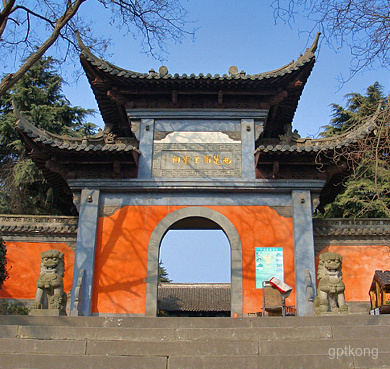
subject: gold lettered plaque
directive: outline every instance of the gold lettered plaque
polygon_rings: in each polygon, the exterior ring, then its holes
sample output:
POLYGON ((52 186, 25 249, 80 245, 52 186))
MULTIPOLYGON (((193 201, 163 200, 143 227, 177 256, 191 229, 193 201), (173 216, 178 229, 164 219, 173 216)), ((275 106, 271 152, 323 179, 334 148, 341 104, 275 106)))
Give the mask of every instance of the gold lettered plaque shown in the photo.
POLYGON ((153 166, 153 177, 241 177, 241 140, 234 140, 224 133, 218 132, 172 132, 163 139, 154 141, 153 166))

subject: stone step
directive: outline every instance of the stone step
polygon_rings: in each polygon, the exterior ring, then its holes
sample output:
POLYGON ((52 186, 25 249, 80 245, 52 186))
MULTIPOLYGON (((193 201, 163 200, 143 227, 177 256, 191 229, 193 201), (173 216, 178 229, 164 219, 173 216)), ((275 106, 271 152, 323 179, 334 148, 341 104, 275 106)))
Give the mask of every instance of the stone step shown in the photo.
POLYGON ((239 340, 223 341, 216 339, 209 339, 202 341, 194 341, 188 340, 182 341, 160 342, 110 341, 66 340, 51 340, 8 338, 0 340, 0 353, 35 353, 44 354, 101 355, 115 356, 119 355, 128 356, 202 356, 207 352, 208 356, 229 356, 233 354, 241 356, 256 355, 270 356, 325 355, 337 357, 348 356, 368 356, 372 357, 390 353, 390 346, 387 339, 379 338, 374 339, 360 338, 337 340, 332 339, 326 340, 295 340, 283 341, 239 340))
POLYGON ((325 368, 390 368, 390 320, 388 316, 366 316, 258 318, 108 318, 84 317, 0 317, 0 368, 32 368, 36 369, 55 368, 98 368, 163 368, 167 369, 206 368, 325 368))
POLYGON ((279 356, 269 355, 265 356, 253 355, 242 356, 238 355, 224 356, 211 356, 205 355, 196 357, 180 356, 121 356, 67 355, 29 354, 0 354, 0 369, 25 369, 29 368, 38 369, 70 369, 105 369, 109 368, 122 369, 141 369, 194 369, 205 368, 209 369, 242 368, 293 369, 302 368, 319 369, 372 368, 390 368, 390 354, 381 354, 375 359, 368 356, 341 356, 337 358, 332 358, 327 355, 287 355, 279 356))
MULTIPOLYGON (((9 332, 13 335, 7 337, 18 337, 27 339, 56 340, 63 340, 67 339, 78 340, 103 340, 122 341, 145 342, 165 342, 189 340, 194 341, 202 341, 211 339, 216 340, 232 341, 247 340, 285 340, 294 339, 298 340, 303 339, 328 339, 333 338, 332 329, 335 328, 330 326, 320 327, 270 327, 238 328, 145 328, 96 328, 62 327, 19 326, 17 330, 12 330, 13 326, 5 326, 10 327, 9 332)), ((342 335, 341 331, 338 335, 342 335)))
POLYGON ((75 340, 48 340, 30 339, 10 338, 5 339, 0 339, 0 354, 15 353, 27 353, 50 354, 79 355, 85 355, 87 345, 87 341, 75 340))
POLYGON ((351 337, 373 339, 380 337, 386 339, 390 339, 390 329, 386 326, 359 326, 346 326, 282 327, 259 327, 237 328, 135 328, 124 328, 120 327, 112 328, 48 326, 2 326, 0 330, 0 338, 15 338, 49 340, 100 340, 146 342, 166 342, 190 340, 195 342, 211 339, 227 341, 254 340, 276 341, 285 340, 314 340, 337 339, 350 339, 351 337))
POLYGON ((185 341, 167 342, 137 342, 115 341, 95 341, 53 340, 11 339, 0 339, 0 353, 4 354, 9 353, 51 354, 105 356, 192 356, 202 356, 206 353, 210 356, 224 356, 237 355, 242 356, 259 355, 259 348, 258 341, 224 341, 224 342, 213 340, 198 342, 185 341))
POLYGON ((23 353, 9 354, 0 354, 0 369, 59 369, 109 369, 113 368, 118 369, 167 369, 168 357, 148 356, 149 357, 110 356, 72 355, 25 354, 23 353))
POLYGON ((169 357, 168 362, 168 369, 194 369, 205 368, 209 369, 246 368, 289 369, 345 369, 347 368, 362 369, 390 368, 390 354, 384 354, 379 356, 375 360, 370 357, 359 356, 344 356, 337 359, 332 359, 327 355, 303 355, 283 356, 235 356, 213 357, 206 356, 202 357, 189 357, 179 356, 169 357))
POLYGON ((331 316, 309 317, 286 317, 230 318, 166 318, 162 317, 156 318, 132 317, 49 317, 23 316, 0 316, 0 325, 47 326, 84 327, 116 327, 139 328, 232 328, 255 327, 277 327, 330 326, 381 325, 390 325, 390 315, 385 315, 373 316, 368 315, 347 315, 331 316))
POLYGON ((346 356, 365 356, 374 358, 384 354, 390 354, 390 346, 388 343, 388 339, 380 338, 371 339, 365 338, 348 338, 344 339, 314 340, 302 340, 298 341, 294 340, 280 342, 272 341, 259 341, 259 355, 289 356, 300 355, 318 355, 323 356, 325 355, 336 358, 346 356))

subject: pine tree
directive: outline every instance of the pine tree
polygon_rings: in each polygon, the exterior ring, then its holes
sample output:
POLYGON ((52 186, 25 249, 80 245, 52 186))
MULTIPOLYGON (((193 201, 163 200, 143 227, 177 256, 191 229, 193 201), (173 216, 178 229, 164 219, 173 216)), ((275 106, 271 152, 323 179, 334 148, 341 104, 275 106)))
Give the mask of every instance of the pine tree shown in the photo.
POLYGON ((164 283, 170 283, 171 281, 169 278, 168 273, 166 269, 163 265, 163 263, 160 259, 159 263, 158 272, 158 282, 159 284, 164 283))
POLYGON ((362 123, 363 120, 373 115, 376 111, 380 102, 384 101, 385 97, 383 91, 383 86, 382 86, 377 82, 367 88, 366 92, 366 96, 362 95, 359 93, 351 93, 346 95, 347 101, 346 109, 339 104, 331 104, 333 112, 333 117, 329 125, 322 126, 325 130, 319 134, 322 137, 330 137, 335 135, 344 133, 362 123))
POLYGON ((322 134, 323 137, 329 137, 346 132, 364 123, 377 113, 376 122, 376 128, 366 139, 361 139, 357 145, 348 147, 336 160, 343 159, 349 163, 352 173, 345 184, 343 192, 339 194, 334 202, 325 207, 324 217, 367 217, 371 218, 390 217, 390 145, 389 124, 390 120, 389 107, 384 95, 382 86, 377 82, 367 88, 366 96, 358 93, 353 93, 346 96, 348 99, 346 108, 333 103, 333 118, 330 125, 324 126, 325 130, 322 134), (379 112, 378 107, 382 102, 382 106, 379 112))
POLYGON ((62 93, 63 79, 53 71, 54 60, 50 58, 44 58, 32 67, 10 92, 5 94, 0 100, 0 213, 21 214, 60 214, 60 204, 40 172, 27 154, 15 130, 15 124, 17 120, 12 111, 12 99, 20 111, 28 120, 36 126, 53 133, 74 136, 82 136, 94 133, 95 125, 83 121, 94 111, 72 106, 62 93))

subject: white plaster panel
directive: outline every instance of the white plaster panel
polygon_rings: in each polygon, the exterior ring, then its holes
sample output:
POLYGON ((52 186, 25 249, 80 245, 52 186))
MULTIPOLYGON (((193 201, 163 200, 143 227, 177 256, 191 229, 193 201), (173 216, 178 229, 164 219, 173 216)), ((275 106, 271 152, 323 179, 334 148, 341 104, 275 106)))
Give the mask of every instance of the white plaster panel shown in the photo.
POLYGON ((211 143, 221 143, 225 144, 234 143, 238 143, 230 138, 229 138, 227 134, 220 132, 193 132, 173 132, 169 134, 163 139, 158 141, 158 143, 200 143, 204 144, 211 143))

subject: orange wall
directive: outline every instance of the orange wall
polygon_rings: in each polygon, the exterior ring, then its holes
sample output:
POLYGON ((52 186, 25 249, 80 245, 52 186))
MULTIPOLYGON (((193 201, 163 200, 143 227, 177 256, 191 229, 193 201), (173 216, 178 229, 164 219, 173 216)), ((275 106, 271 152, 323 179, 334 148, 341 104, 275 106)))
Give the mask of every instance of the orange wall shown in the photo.
POLYGON ((72 286, 74 263, 74 253, 65 243, 46 243, 24 242, 6 242, 7 254, 6 254, 9 277, 4 283, 0 292, 0 298, 25 299, 35 299, 36 283, 40 273, 41 252, 54 249, 64 253, 65 257, 64 291, 67 292, 71 290, 72 286))
MULTIPOLYGON (((146 281, 147 273, 147 250, 150 237, 155 227, 164 217, 184 206, 126 206, 110 216, 99 219, 94 282, 92 312, 97 313, 122 313, 145 314, 146 281)), ((292 219, 280 216, 271 208, 263 206, 208 206, 208 208, 215 210, 226 216, 233 223, 239 234, 242 242, 243 272, 243 314, 261 311, 262 301, 261 290, 255 288, 255 247, 284 247, 285 282, 291 286, 295 285, 294 274, 293 239, 292 232, 292 219)), ((292 292, 288 304, 294 305, 295 296, 292 292)))
MULTIPOLYGON (((390 250, 389 246, 327 246, 320 252, 335 252, 341 255, 343 259, 342 264, 342 270, 343 280, 345 284, 345 296, 347 301, 369 301, 369 289, 371 285, 375 270, 390 270, 390 250)), ((319 256, 317 256, 316 260, 317 266, 319 256)))

